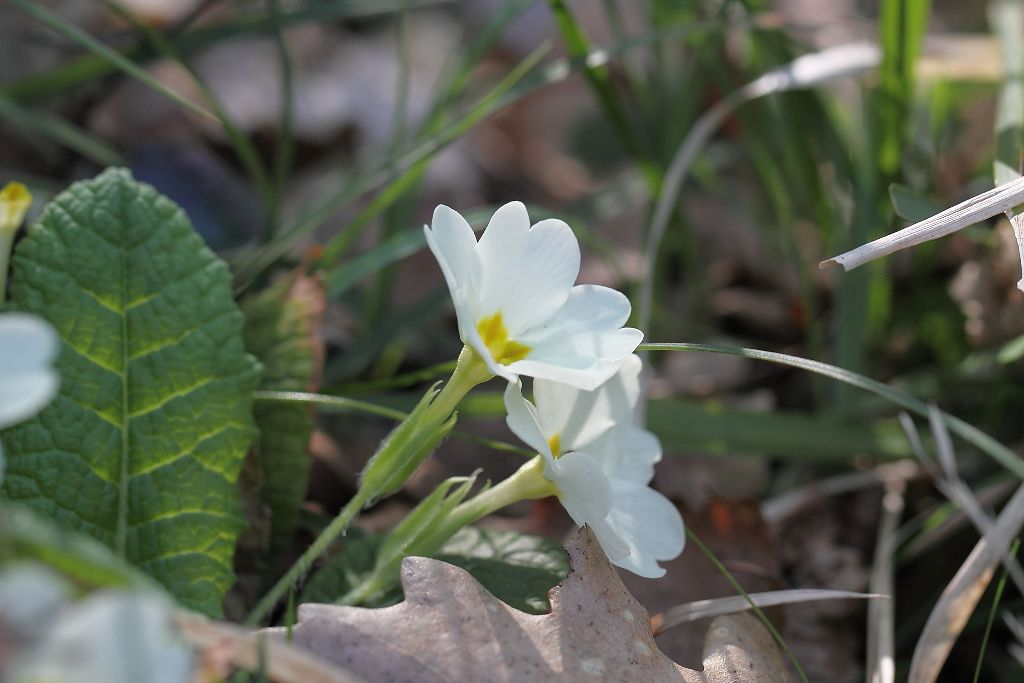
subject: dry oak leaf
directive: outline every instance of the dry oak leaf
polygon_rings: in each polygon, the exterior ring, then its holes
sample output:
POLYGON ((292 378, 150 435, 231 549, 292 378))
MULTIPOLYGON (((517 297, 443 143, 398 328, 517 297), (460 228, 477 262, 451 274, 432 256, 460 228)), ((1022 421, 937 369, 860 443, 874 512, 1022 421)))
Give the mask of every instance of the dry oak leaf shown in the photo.
MULTIPOLYGON (((306 603, 299 607, 298 622, 292 629, 292 643, 371 681, 421 682, 504 681, 662 681, 706 683, 705 675, 676 664, 662 653, 655 644, 647 611, 628 593, 589 529, 578 530, 566 547, 571 559, 572 573, 550 593, 552 612, 545 615, 530 615, 509 607, 492 596, 466 571, 440 561, 416 557, 407 558, 402 565, 402 582, 406 598, 404 602, 381 610, 306 603)), ((276 635, 284 638, 284 629, 270 629, 276 635)))

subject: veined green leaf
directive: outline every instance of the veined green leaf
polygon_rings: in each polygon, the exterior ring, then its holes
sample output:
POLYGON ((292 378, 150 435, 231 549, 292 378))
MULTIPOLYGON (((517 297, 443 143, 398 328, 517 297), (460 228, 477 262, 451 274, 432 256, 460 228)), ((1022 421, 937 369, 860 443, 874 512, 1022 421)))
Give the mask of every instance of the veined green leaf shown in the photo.
POLYGON ((243 350, 241 315, 231 298, 229 269, 204 246, 181 210, 150 187, 134 181, 126 170, 115 169, 71 187, 52 201, 16 249, 11 294, 16 307, 49 320, 64 341, 56 366, 63 379, 59 396, 40 415, 3 433, 8 465, 5 494, 66 527, 92 535, 166 586, 183 604, 210 614, 220 613, 222 595, 231 584, 234 545, 242 526, 236 478, 253 435, 252 392, 258 382, 259 364, 243 350))
POLYGON ((559 543, 544 537, 505 530, 483 529, 471 526, 459 531, 441 550, 436 558, 464 568, 496 597, 519 610, 536 614, 551 611, 547 593, 568 575, 570 568, 568 555, 559 543))
MULTIPOLYGON (((284 279, 266 289, 243 300, 241 305, 245 315, 244 332, 246 347, 266 368, 261 387, 277 390, 305 391, 317 389, 323 356, 314 346, 325 303, 322 285, 310 278, 299 276, 284 279)), ((255 405, 254 414, 261 433, 255 450, 265 481, 260 495, 271 511, 270 554, 275 555, 284 549, 295 526, 306 490, 310 460, 308 446, 314 423, 312 407, 299 404, 262 404, 255 405)))
MULTIPOLYGON (((364 534, 356 530, 346 535, 341 551, 329 559, 310 579, 304 588, 302 595, 302 602, 332 603, 338 600, 370 575, 374 568, 378 552, 386 537, 381 534, 364 534)), ((377 596, 372 600, 367 602, 365 606, 378 607, 398 603, 401 599, 401 590, 397 589, 384 596, 377 596)))

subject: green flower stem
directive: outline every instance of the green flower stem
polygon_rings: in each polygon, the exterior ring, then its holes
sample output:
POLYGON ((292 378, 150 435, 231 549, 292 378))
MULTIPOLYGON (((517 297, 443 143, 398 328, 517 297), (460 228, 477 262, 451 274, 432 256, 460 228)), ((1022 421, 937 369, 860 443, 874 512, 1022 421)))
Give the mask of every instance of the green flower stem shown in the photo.
POLYGON ((337 537, 343 534, 352 520, 362 509, 370 499, 369 492, 361 489, 321 533, 300 557, 274 585, 249 614, 245 622, 246 625, 256 625, 265 619, 287 592, 300 581, 314 561, 326 550, 337 537))
MULTIPOLYGON (((526 463, 510 477, 456 507, 435 527, 427 531, 422 538, 412 541, 409 554, 432 555, 459 530, 517 501, 548 497, 557 493, 555 485, 543 477, 543 460, 539 455, 526 463)), ((369 599, 394 587, 398 577, 390 568, 379 568, 354 587, 337 602, 346 605, 357 605, 365 603, 369 599)))
POLYGON ((6 283, 9 266, 10 257, 13 245, 14 234, 15 230, 4 230, 0 229, 0 305, 6 301, 6 283))
POLYGON ((453 413, 458 404, 472 388, 494 377, 484 362, 469 346, 464 346, 460 354, 454 371, 448 382, 443 386, 441 391, 427 408, 423 418, 426 424, 440 425, 453 413))
POLYGON ((501 509, 519 501, 537 499, 557 495, 557 489, 553 483, 545 478, 543 474, 544 466, 542 457, 538 455, 523 465, 512 475, 498 484, 482 492, 473 498, 457 506, 450 514, 443 526, 449 537, 459 530, 501 509))
POLYGON ((409 458, 420 457, 416 452, 422 445, 417 435, 437 432, 453 419, 453 413, 458 404, 472 388, 493 377, 485 364, 467 345, 461 352, 453 375, 431 402, 395 428, 368 465, 356 494, 298 559, 259 602, 246 619, 246 624, 254 625, 264 620, 289 590, 296 586, 312 565, 348 527, 358 513, 377 498, 399 489, 415 468, 409 466, 409 458), (394 438, 404 430, 413 429, 412 438, 406 439, 394 438), (380 462, 387 463, 386 467, 393 472, 380 472, 380 462), (379 456, 386 456, 385 460, 378 460, 379 456), (373 476, 366 475, 373 468, 373 476), (401 480, 396 482, 393 473, 401 480), (413 418, 417 423, 408 424, 413 418))

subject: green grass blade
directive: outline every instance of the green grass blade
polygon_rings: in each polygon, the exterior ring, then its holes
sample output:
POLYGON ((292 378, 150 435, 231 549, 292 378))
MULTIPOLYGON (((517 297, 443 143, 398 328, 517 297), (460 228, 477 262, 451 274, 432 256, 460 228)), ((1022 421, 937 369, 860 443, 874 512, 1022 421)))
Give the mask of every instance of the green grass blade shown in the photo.
POLYGON ((807 676, 794 653, 780 633, 761 608, 726 567, 702 541, 697 535, 687 528, 686 535, 689 541, 696 544, 702 552, 715 567, 718 572, 730 583, 735 591, 746 599, 752 610, 765 627, 793 665, 803 683, 809 683, 807 676))
POLYGON ((881 7, 880 28, 880 40, 883 51, 883 59, 880 71, 880 95, 876 100, 879 129, 879 167, 884 174, 893 175, 899 170, 907 121, 914 90, 914 71, 925 33, 930 12, 931 0, 884 0, 881 7))
MULTIPOLYGON (((253 392, 253 399, 258 403, 262 402, 309 405, 324 410, 340 412, 356 412, 401 421, 408 417, 408 412, 371 402, 347 397, 306 392, 260 390, 253 392)), ((519 454, 528 457, 533 457, 535 453, 526 449, 501 441, 478 436, 454 429, 451 434, 456 437, 485 446, 494 450, 519 454)))
MULTIPOLYGON (((404 170, 373 201, 350 222, 346 229, 330 241, 325 248, 321 259, 322 263, 329 265, 334 263, 376 215, 404 195, 407 189, 419 180, 427 165, 440 148, 426 155, 404 170)), ((538 48, 511 71, 492 88, 449 133, 455 139, 461 136, 477 123, 485 118, 499 108, 504 96, 533 69, 547 51, 549 47, 545 44, 538 48)))
POLYGON ((654 194, 661 185, 663 170, 651 161, 651 157, 643 148, 620 97, 613 84, 610 71, 606 63, 587 63, 587 57, 593 53, 589 42, 564 0, 549 0, 550 6, 570 57, 586 64, 583 74, 588 84, 598 101, 607 119, 616 131, 624 145, 640 168, 641 172, 654 194))
MULTIPOLYGON (((880 396, 890 402, 927 419, 930 414, 929 406, 922 401, 880 382, 826 363, 781 353, 745 348, 709 344, 687 343, 645 343, 638 346, 638 351, 687 351, 716 353, 739 356, 788 366, 815 373, 880 396)), ((1018 455, 985 433, 960 419, 946 413, 941 413, 950 430, 988 455, 1019 478, 1024 479, 1024 463, 1018 455)))
MULTIPOLYGON (((284 10, 278 22, 266 12, 257 10, 233 19, 198 27, 170 38, 180 55, 188 55, 214 44, 254 35, 272 34, 278 27, 283 28, 308 22, 329 22, 344 19, 358 19, 390 14, 398 10, 399 0, 313 0, 297 7, 284 10)), ((46 98, 117 71, 118 67, 104 57, 96 54, 88 54, 42 74, 27 76, 12 84, 0 87, 0 94, 23 103, 46 98)), ((158 56, 157 52, 142 46, 133 46, 118 53, 131 62, 144 63, 158 56)), ((424 8, 446 3, 451 0, 416 0, 413 7, 424 8)))
POLYGON ((16 127, 51 139, 61 145, 78 153, 101 166, 115 166, 124 164, 124 159, 118 151, 96 136, 60 117, 41 110, 31 110, 7 98, 0 96, 0 116, 16 127))
POLYGON ((237 266, 236 289, 243 289, 288 251, 296 240, 312 232, 336 211, 375 188, 390 181, 390 185, 379 195, 349 224, 348 228, 328 244, 321 260, 326 265, 343 252, 349 239, 348 234, 359 230, 380 211, 401 195, 402 190, 417 179, 416 168, 463 135, 477 123, 509 104, 509 98, 499 96, 510 87, 509 82, 517 80, 534 66, 546 47, 542 47, 525 60, 497 86, 457 121, 407 154, 377 171, 363 176, 358 181, 326 199, 241 263, 237 266))
MULTIPOLYGON (((458 119, 436 134, 432 135, 398 160, 389 160, 376 170, 361 174, 358 180, 319 202, 307 213, 299 217, 288 227, 262 248, 239 259, 235 266, 236 276, 235 280, 236 292, 245 289, 252 281, 284 255, 295 241, 317 229, 331 214, 367 193, 401 175, 412 166, 430 158, 456 140, 477 123, 504 109, 542 87, 565 81, 585 65, 577 61, 558 60, 526 79, 493 102, 486 96, 458 119)), ((591 54, 602 59, 608 59, 643 45, 673 39, 693 40, 710 32, 721 31, 727 24, 721 20, 675 26, 631 39, 627 43, 602 48, 591 54)), ((373 210, 378 213, 389 203, 385 197, 373 210)), ((412 183, 414 176, 405 181, 412 183)), ((326 261, 323 266, 331 267, 326 261)))
POLYGON ((847 464, 855 457, 868 453, 880 460, 896 460, 913 455, 901 430, 893 419, 862 424, 817 415, 811 416, 789 412, 761 413, 727 407, 715 401, 695 401, 676 399, 657 399, 649 402, 646 411, 647 425, 667 446, 677 450, 750 455, 769 455, 805 462, 847 464))
POLYGON ((34 4, 28 0, 9 0, 17 9, 110 63, 114 67, 148 87, 164 97, 190 111, 201 116, 216 119, 213 114, 176 93, 154 79, 143 69, 119 52, 110 48, 48 9, 34 4))
POLYGON ((275 23, 273 34, 278 56, 281 85, 281 98, 278 129, 275 140, 268 206, 267 237, 272 236, 278 225, 281 208, 286 190, 294 156, 293 119, 294 95, 293 61, 284 37, 283 17, 284 13, 280 0, 270 0, 270 14, 275 23))
MULTIPOLYGON (((978 656, 972 681, 976 683, 980 682, 980 675, 992 628, 1004 592, 1008 577, 1008 571, 1004 566, 999 580, 996 586, 992 604, 990 610, 986 624, 978 656)), ((1016 556, 1020 545, 1020 540, 1019 538, 1014 541, 1009 553, 1011 557, 1016 556)))
POLYGON ((1002 185, 1021 176, 1024 159, 1024 41, 1024 5, 1016 1, 998 0, 990 4, 990 19, 993 31, 997 34, 1001 48, 1004 67, 1004 81, 998 97, 995 123, 996 153, 993 162, 993 173, 995 185, 1002 185))
POLYGON ((186 73, 220 125, 235 153, 258 193, 268 202, 271 192, 270 183, 259 154, 251 141, 232 119, 216 96, 205 84, 199 75, 179 54, 173 44, 159 31, 140 21, 137 17, 114 0, 103 0, 108 8, 145 38, 160 55, 176 64, 186 73))

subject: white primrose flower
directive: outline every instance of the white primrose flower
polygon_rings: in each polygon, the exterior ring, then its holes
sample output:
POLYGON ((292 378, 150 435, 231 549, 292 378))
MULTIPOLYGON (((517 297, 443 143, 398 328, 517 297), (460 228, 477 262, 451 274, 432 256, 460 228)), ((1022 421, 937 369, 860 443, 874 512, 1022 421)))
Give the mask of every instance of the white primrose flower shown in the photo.
POLYGON ((663 452, 657 437, 633 424, 633 412, 639 397, 640 358, 633 354, 625 359, 619 372, 594 391, 582 391, 562 383, 538 379, 534 381, 535 405, 524 398, 519 380, 510 382, 505 394, 508 427, 544 458, 544 477, 553 483, 563 506, 578 525, 590 525, 611 563, 645 577, 658 578, 666 572, 657 562, 679 556, 686 540, 681 513, 668 499, 648 486, 663 452))
POLYGON ((642 331, 622 327, 630 315, 630 303, 622 293, 600 285, 573 285, 579 272, 581 250, 568 224, 551 218, 531 226, 526 208, 521 202, 511 202, 496 210, 478 243, 471 226, 459 213, 443 205, 436 208, 431 226, 425 228, 428 245, 440 264, 453 299, 462 340, 482 358, 492 373, 512 381, 521 375, 561 382, 590 391, 612 376, 642 340, 642 331))
POLYGON ((192 678, 193 654, 175 631, 172 624, 173 608, 160 596, 137 591, 104 590, 93 593, 79 602, 67 605, 58 615, 52 626, 36 645, 15 660, 12 681, 18 683, 186 683, 192 678))
POLYGON ((16 424, 36 414, 53 398, 59 385, 59 376, 52 366, 59 347, 59 340, 53 328, 40 318, 22 313, 7 313, 0 315, 0 429, 16 424))

